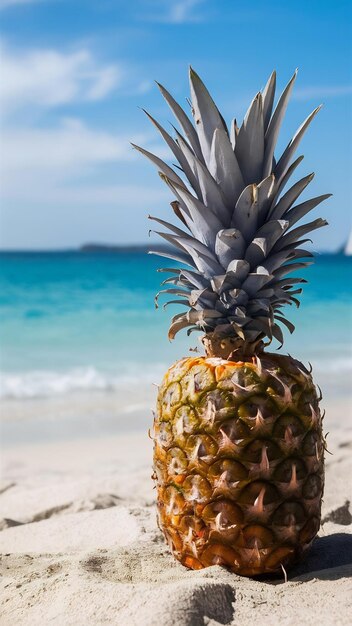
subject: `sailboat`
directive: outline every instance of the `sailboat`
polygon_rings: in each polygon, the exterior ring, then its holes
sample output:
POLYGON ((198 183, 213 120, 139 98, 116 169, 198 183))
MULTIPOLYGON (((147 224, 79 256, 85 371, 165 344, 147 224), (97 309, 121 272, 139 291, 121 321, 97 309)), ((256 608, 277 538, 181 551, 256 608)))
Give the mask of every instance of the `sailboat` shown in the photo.
POLYGON ((352 230, 345 246, 344 250, 344 254, 350 256, 352 256, 352 230))

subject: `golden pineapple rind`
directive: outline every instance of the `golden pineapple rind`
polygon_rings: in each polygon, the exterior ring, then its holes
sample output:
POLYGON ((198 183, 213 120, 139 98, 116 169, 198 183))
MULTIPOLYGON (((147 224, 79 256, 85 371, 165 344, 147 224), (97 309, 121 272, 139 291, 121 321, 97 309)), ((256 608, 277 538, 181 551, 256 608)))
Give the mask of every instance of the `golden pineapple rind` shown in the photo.
POLYGON ((158 523, 175 557, 185 566, 196 570, 215 564, 224 565, 236 573, 249 576, 277 572, 294 564, 308 548, 319 529, 324 476, 324 443, 318 397, 311 375, 301 363, 285 355, 264 354, 248 362, 236 362, 204 357, 186 358, 174 364, 167 372, 158 393, 157 412, 154 422, 154 467, 157 484, 158 523))

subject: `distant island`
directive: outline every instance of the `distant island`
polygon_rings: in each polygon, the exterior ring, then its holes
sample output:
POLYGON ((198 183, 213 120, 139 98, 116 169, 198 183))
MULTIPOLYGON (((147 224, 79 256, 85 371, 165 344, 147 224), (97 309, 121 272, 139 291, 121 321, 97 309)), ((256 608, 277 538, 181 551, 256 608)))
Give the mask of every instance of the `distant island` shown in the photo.
MULTIPOLYGON (((0 249, 0 255, 31 254, 107 254, 147 254, 149 250, 157 250, 162 252, 172 251, 172 247, 160 242, 154 242, 139 244, 114 244, 89 242, 74 248, 30 249, 0 249)), ((317 256, 335 255, 342 256, 352 256, 352 242, 350 237, 349 241, 338 249, 329 251, 324 250, 316 251, 317 256)))
POLYGON ((146 244, 141 244, 123 245, 113 244, 91 243, 87 243, 80 246, 79 249, 80 252, 134 252, 140 252, 147 251, 148 248, 146 244))
POLYGON ((129 244, 125 245, 117 244, 88 243, 87 243, 79 247, 79 252, 98 253, 147 253, 149 249, 156 248, 159 250, 168 250, 171 248, 164 244, 160 244, 158 243, 154 245, 152 244, 129 244))
MULTIPOLYGON (((157 242, 153 242, 141 244, 114 244, 96 243, 92 242, 83 244, 77 248, 78 252, 89 253, 134 253, 146 253, 152 249, 163 251, 169 251, 173 248, 165 244, 157 242)), ((352 237, 351 235, 349 242, 343 245, 336 250, 329 251, 323 250, 316 252, 317 255, 352 255, 352 237)))

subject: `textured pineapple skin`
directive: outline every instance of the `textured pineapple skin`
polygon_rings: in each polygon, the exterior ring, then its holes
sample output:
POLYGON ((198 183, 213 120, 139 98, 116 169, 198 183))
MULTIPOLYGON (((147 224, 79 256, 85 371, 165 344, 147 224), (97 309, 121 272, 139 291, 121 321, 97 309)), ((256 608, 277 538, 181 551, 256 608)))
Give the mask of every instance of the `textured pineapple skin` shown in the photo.
POLYGON ((309 547, 319 529, 324 478, 324 442, 318 397, 311 375, 301 363, 288 356, 265 353, 249 362, 237 362, 205 357, 185 358, 175 363, 167 372, 159 389, 156 415, 154 421, 154 475, 157 485, 158 523, 175 557, 186 567, 199 569, 216 564, 224 565, 237 574, 249 576, 279 572, 295 563, 309 547))

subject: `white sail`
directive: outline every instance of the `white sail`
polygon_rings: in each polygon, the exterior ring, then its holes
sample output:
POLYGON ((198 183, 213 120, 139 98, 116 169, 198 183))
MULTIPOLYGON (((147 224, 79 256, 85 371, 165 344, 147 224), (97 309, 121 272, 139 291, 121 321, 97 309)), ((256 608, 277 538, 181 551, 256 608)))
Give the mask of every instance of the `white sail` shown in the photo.
POLYGON ((352 256, 352 230, 350 234, 350 235, 345 247, 344 251, 345 255, 347 255, 352 256))

